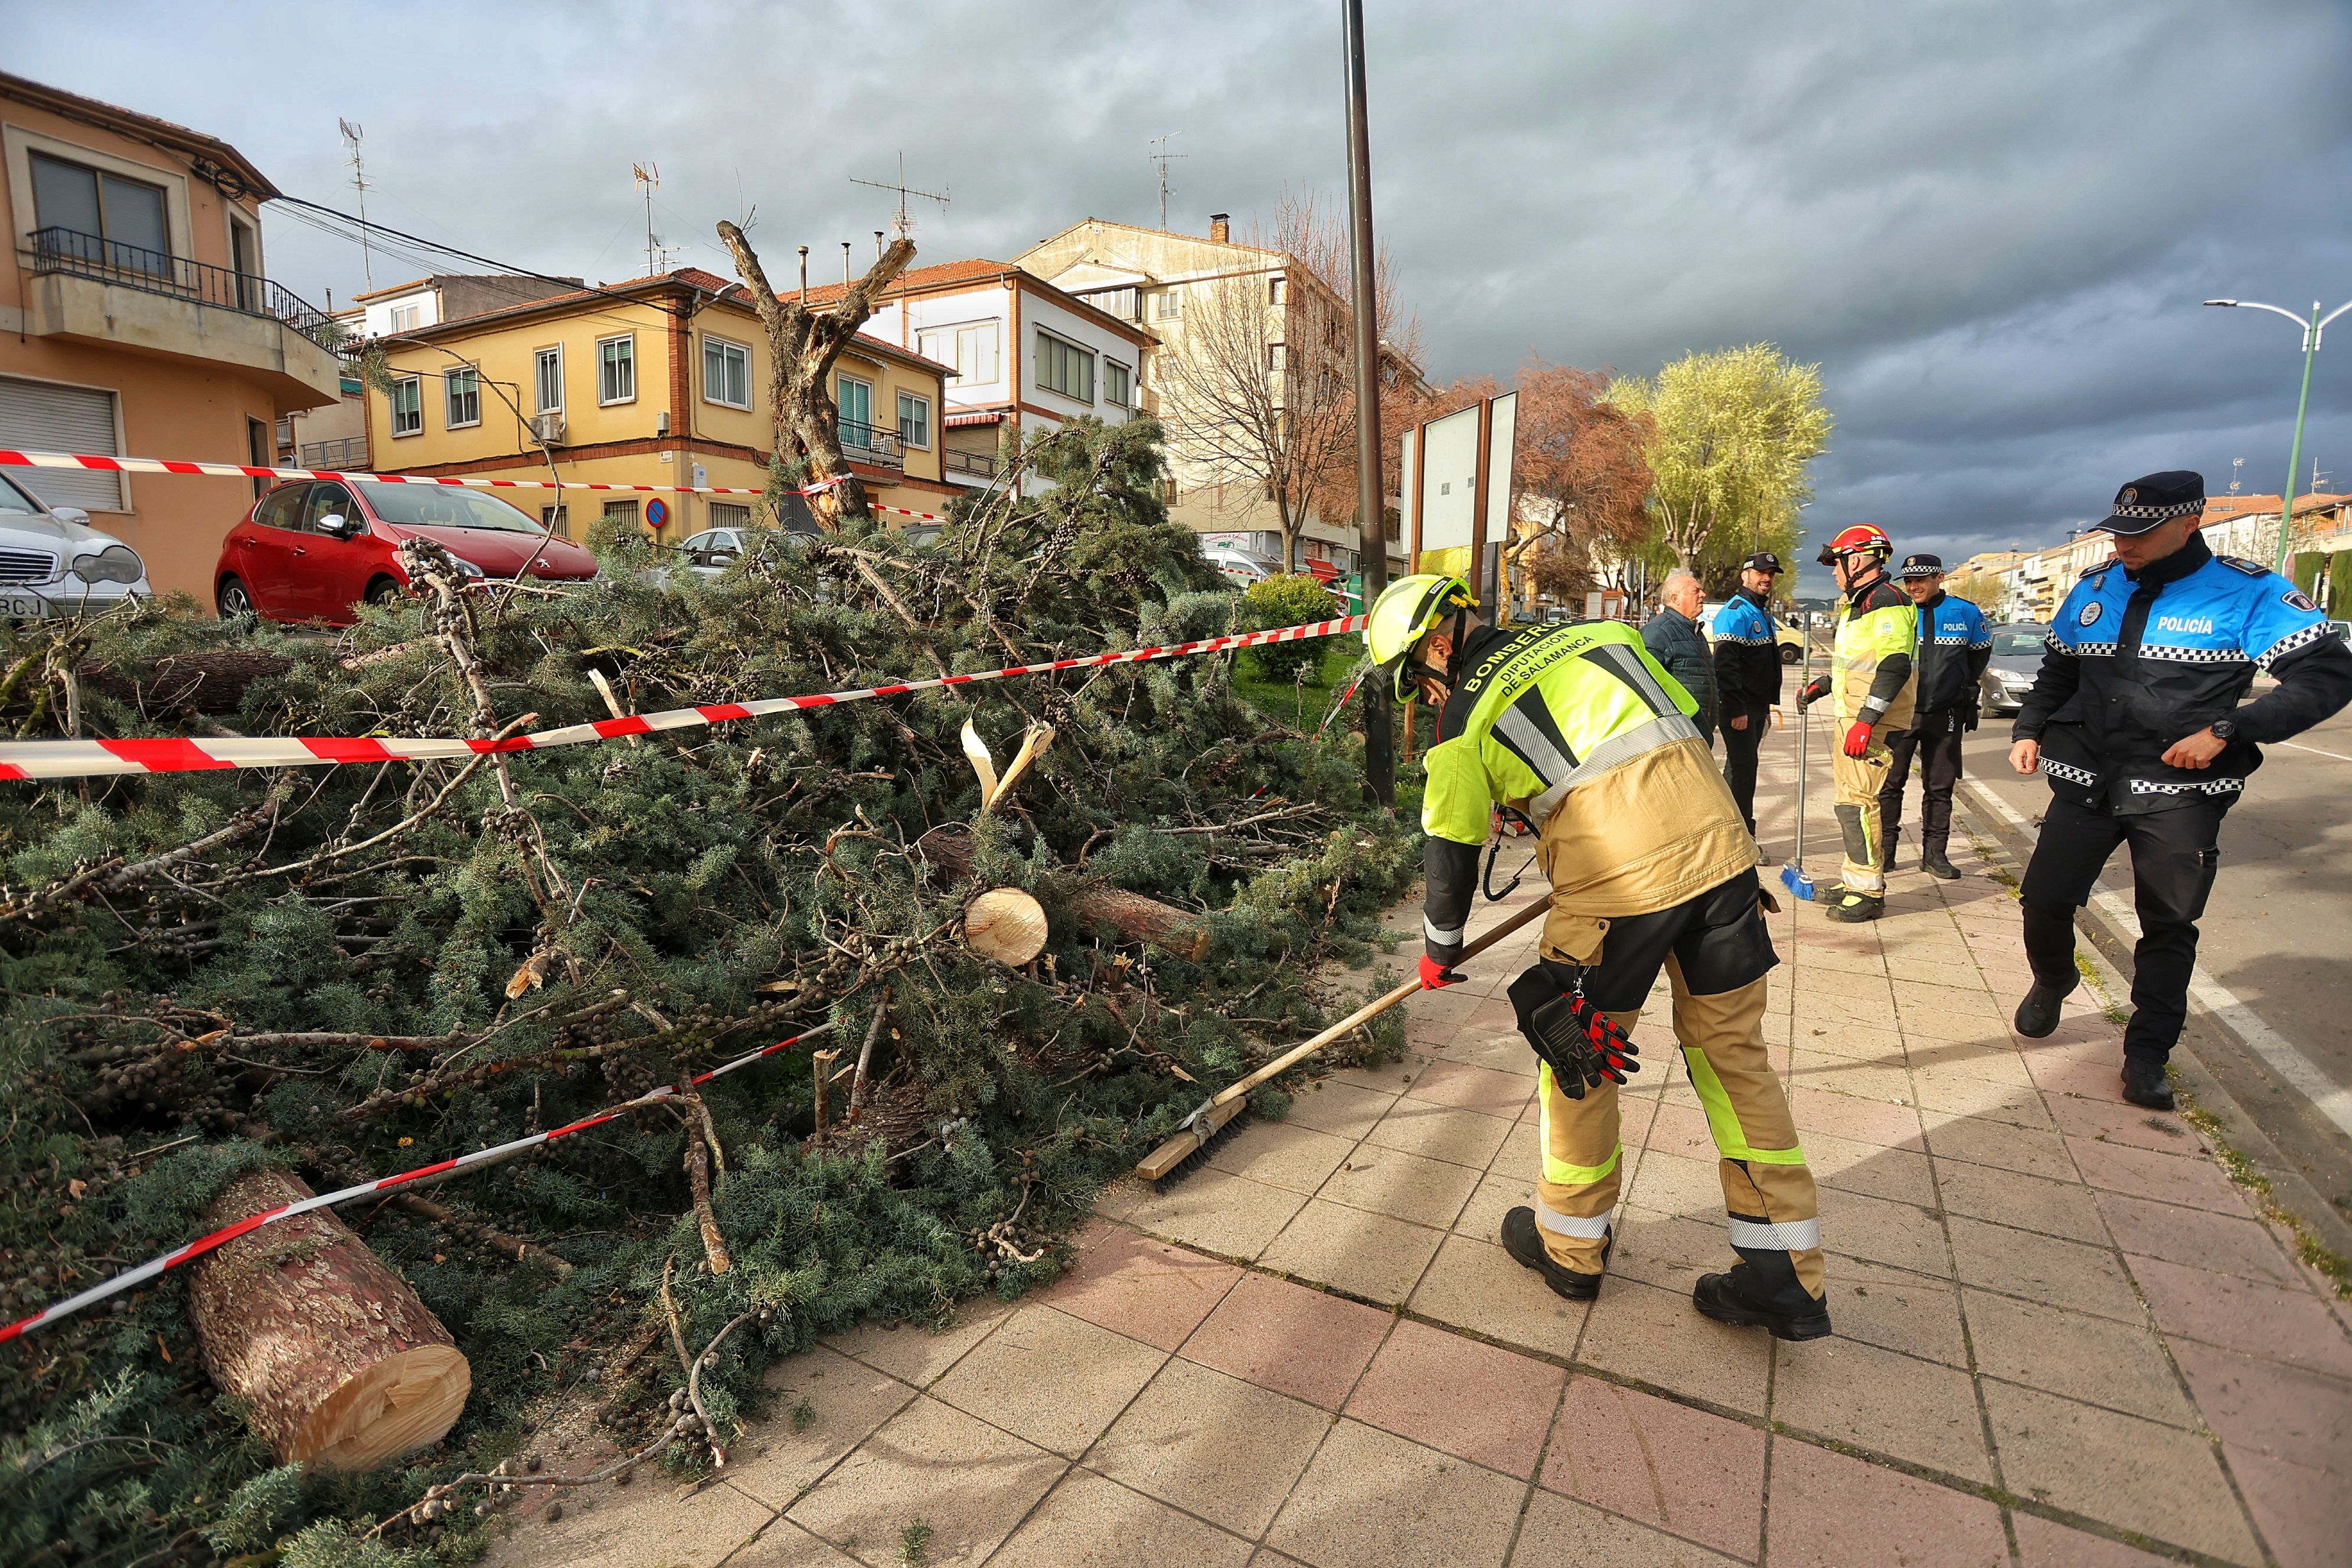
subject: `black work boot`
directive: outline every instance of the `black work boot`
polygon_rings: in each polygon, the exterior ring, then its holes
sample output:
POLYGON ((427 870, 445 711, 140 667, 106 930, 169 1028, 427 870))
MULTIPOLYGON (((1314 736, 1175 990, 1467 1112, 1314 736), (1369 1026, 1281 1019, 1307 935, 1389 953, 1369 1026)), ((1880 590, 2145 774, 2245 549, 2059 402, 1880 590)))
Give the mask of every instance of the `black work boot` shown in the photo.
POLYGON ((1825 917, 1832 921, 1846 923, 1859 923, 1880 919, 1884 910, 1883 894, 1858 891, 1841 886, 1832 889, 1824 910, 1825 917))
POLYGON ((1804 1292, 1785 1253, 1752 1254, 1742 1248, 1743 1259, 1727 1272, 1704 1274, 1696 1282, 1692 1298, 1696 1310, 1712 1320, 1732 1325, 1764 1327, 1779 1340, 1802 1341, 1829 1336, 1832 1329, 1825 1300, 1804 1292))
MULTIPOLYGON (((1577 1301, 1595 1300, 1603 1277, 1600 1272, 1588 1274, 1567 1268, 1551 1258, 1544 1245, 1533 1209, 1524 1205, 1511 1209, 1503 1219, 1500 1235, 1507 1253, 1522 1265, 1539 1272, 1551 1289, 1561 1297, 1577 1301)), ((1613 1244, 1613 1234, 1604 1235, 1602 1253, 1604 1263, 1613 1244)))
POLYGON ((2080 981, 2074 967, 2074 931, 2072 909, 2058 910, 2026 904, 2021 906, 2022 934, 2034 983, 2016 1012, 2013 1024, 2018 1035, 2041 1039, 2054 1031, 2061 1018, 2061 1004, 2080 981))
POLYGON ((1924 848, 1921 860, 1921 869, 1932 877, 1944 880, 1958 879, 1962 873, 1948 861, 1945 845, 1932 843, 1924 848))
POLYGON ((2013 1025, 2017 1034, 2031 1038, 2045 1037, 2053 1032, 2060 1021, 2063 999, 2074 990, 2074 984, 2053 985, 2037 979, 2016 1011, 2013 1025))
POLYGON ((2156 1110, 2171 1111, 2176 1109, 2175 1095, 2168 1080, 2164 1063, 2148 1058, 2126 1055, 2121 1074, 2125 1099, 2134 1105, 2156 1110))

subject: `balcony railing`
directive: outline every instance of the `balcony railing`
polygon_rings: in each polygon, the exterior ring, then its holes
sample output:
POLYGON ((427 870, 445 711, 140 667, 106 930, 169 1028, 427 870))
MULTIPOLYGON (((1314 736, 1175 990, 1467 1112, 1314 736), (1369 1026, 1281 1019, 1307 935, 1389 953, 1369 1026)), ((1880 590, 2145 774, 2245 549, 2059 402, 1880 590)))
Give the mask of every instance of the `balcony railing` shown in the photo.
POLYGON ((998 458, 992 454, 961 451, 950 448, 942 452, 942 465, 948 473, 966 475, 986 480, 992 480, 998 470, 998 458))
POLYGON ((302 444, 299 449, 299 466, 307 468, 352 472, 367 471, 370 455, 368 438, 362 435, 302 444))
POLYGON ((884 467, 904 468, 901 437, 896 432, 865 423, 843 419, 839 426, 839 437, 846 455, 884 467))
POLYGON ((267 278, 52 226, 29 234, 34 275, 66 275, 278 321, 330 351, 341 331, 327 315, 267 278))

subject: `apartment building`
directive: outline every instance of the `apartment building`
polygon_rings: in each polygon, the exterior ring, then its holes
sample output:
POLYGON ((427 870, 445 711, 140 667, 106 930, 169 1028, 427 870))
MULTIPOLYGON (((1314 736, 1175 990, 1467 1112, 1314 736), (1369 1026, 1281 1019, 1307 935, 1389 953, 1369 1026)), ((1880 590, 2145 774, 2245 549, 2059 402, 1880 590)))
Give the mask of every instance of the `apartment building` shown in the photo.
MULTIPOLYGON (((326 316, 267 277, 259 209, 278 190, 234 147, 204 132, 21 78, 0 74, 0 174, 16 265, 0 278, 0 447, 257 464, 275 460, 279 423, 299 411, 338 403, 341 371, 326 316)), ((140 552, 158 593, 185 592, 206 603, 221 540, 255 497, 254 480, 21 468, 11 475, 53 504, 77 507, 140 552)))

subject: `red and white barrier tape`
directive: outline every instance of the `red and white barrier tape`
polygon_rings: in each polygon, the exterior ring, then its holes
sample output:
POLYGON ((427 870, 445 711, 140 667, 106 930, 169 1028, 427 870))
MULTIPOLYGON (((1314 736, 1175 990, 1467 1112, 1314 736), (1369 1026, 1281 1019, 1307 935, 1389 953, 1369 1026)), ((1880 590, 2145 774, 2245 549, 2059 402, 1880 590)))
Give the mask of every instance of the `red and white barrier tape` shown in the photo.
MULTIPOLYGON (((767 492, 761 488, 681 485, 649 485, 342 471, 198 461, 0 449, 0 467, 26 467, 90 471, 259 479, 312 479, 373 484, 434 486, 490 489, 506 489, 758 496, 767 492)), ((877 504, 872 508, 929 521, 947 521, 943 516, 877 504)), ((798 488, 797 493, 809 496, 846 481, 844 476, 798 488)))
MULTIPOLYGON (((677 1095, 677 1086, 666 1086, 564 1126, 391 1176, 301 1200, 250 1215, 1 1328, 1 1344, 201 1257, 242 1236, 263 1226, 437 1175, 486 1165, 617 1119, 625 1113, 677 1095)), ((833 1028, 829 1022, 737 1058, 690 1079, 698 1087, 833 1028)))
POLYGON ((1236 647, 1341 635, 1361 630, 1366 619, 1360 615, 1278 629, 828 693, 707 705, 590 721, 497 741, 483 739, 338 737, 173 738, 0 742, 0 781, 54 779, 204 770, 454 759, 483 753, 534 751, 712 724, 1014 677, 1193 655, 1236 647))

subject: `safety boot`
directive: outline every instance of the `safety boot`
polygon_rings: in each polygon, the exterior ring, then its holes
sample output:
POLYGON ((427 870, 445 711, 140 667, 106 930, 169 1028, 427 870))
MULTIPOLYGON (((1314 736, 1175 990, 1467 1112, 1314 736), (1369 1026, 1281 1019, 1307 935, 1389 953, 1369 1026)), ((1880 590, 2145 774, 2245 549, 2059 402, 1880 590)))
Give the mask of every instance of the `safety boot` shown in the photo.
POLYGON ((2013 1026, 2019 1035, 2031 1038, 2045 1037, 2054 1031, 2060 1020, 2063 1000, 2075 988, 2072 980, 2063 985, 2047 983, 2037 977, 2014 1014, 2013 1026))
POLYGON ((1958 879, 1962 873, 1949 862, 1944 845, 1929 845, 1923 851, 1920 868, 1930 876, 1942 880, 1958 879))
POLYGON ((2159 1111, 2173 1111, 2176 1108, 2175 1095, 2168 1080, 2164 1063, 2142 1057, 2126 1056, 2122 1070, 2124 1099, 2137 1106, 2159 1111))
POLYGON ((1733 1325, 1764 1327, 1776 1338, 1793 1342, 1826 1337, 1832 1332, 1824 1298, 1815 1298, 1802 1289, 1785 1253, 1750 1254, 1743 1249, 1743 1259, 1727 1271, 1700 1275, 1694 1288, 1693 1301, 1698 1311, 1715 1321, 1733 1325))
MULTIPOLYGON (((1580 1302, 1596 1300, 1603 1275, 1572 1270, 1551 1258, 1544 1245, 1533 1209, 1524 1205, 1510 1209, 1501 1224, 1501 1238, 1507 1253, 1522 1265, 1539 1272, 1551 1289, 1561 1297, 1580 1302)), ((1604 1264, 1613 1243, 1613 1233, 1604 1233, 1602 1254, 1604 1264)))
POLYGON ((1824 910, 1825 917, 1832 921, 1848 923, 1866 922, 1880 918, 1884 909, 1883 894, 1859 891, 1841 886, 1830 890, 1832 895, 1824 910))

